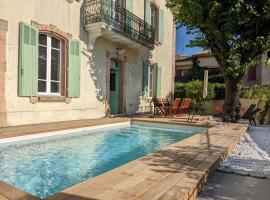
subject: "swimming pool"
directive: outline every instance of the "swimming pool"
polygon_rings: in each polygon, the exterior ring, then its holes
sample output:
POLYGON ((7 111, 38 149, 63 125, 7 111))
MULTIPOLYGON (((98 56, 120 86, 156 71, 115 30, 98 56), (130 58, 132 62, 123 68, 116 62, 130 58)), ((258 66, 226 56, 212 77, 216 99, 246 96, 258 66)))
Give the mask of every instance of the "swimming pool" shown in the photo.
POLYGON ((174 125, 155 124, 132 122, 126 122, 112 125, 57 132, 49 134, 44 134, 16 139, 0 140, 0 179, 42 199, 57 193, 64 189, 108 171, 152 152, 154 152, 164 147, 177 142, 205 130, 205 128, 174 125))

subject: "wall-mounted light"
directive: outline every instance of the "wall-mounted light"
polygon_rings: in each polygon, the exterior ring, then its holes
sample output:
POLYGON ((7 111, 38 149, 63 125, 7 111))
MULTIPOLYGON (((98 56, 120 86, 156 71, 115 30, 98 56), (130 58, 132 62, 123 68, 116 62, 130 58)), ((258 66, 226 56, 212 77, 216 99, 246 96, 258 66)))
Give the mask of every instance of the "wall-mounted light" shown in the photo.
POLYGON ((122 48, 118 48, 120 47, 116 48, 117 53, 121 55, 125 54, 126 50, 122 48))

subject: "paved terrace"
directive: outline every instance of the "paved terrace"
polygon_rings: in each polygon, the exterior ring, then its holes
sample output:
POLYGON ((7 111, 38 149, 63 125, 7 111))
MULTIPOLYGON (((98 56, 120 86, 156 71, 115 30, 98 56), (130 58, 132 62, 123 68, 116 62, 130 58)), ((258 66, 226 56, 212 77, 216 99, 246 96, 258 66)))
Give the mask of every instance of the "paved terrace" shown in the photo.
MULTIPOLYGON (((213 174, 222 159, 236 146, 240 139, 246 132, 247 126, 238 124, 228 126, 221 124, 217 124, 201 134, 198 134, 151 154, 126 164, 120 167, 69 188, 48 199, 51 200, 183 200, 196 199, 198 192, 206 182, 209 175, 213 174)), ((36 198, 4 183, 0 183, 0 199, 8 200, 27 199, 36 199, 36 198)), ((29 125, 22 130, 18 127, 8 128, 4 130, 0 128, 0 136, 7 137, 8 132, 13 136, 29 134, 29 125), (18 128, 18 134, 14 129, 18 128), (10 132, 5 131, 10 130, 10 132)), ((126 121, 131 119, 123 118, 116 118, 112 119, 93 120, 93 125, 126 121)), ((141 118, 134 120, 167 122, 172 123, 183 124, 183 122, 177 122, 177 120, 167 119, 157 119, 141 118)), ((62 122, 63 129, 86 126, 90 126, 88 119, 80 124, 73 122, 68 122, 71 126, 65 126, 62 122)), ((60 130, 56 124, 47 131, 60 130)), ((44 132, 44 125, 32 125, 37 127, 44 132)))

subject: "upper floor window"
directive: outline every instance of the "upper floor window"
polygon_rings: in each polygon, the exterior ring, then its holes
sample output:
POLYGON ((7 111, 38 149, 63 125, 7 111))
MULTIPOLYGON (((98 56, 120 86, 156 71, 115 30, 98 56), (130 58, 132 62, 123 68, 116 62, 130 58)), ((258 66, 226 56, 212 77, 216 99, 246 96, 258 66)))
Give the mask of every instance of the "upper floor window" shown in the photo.
POLYGON ((157 6, 153 3, 152 2, 150 6, 151 10, 151 13, 150 18, 151 16, 150 20, 152 21, 150 21, 152 26, 154 29, 154 37, 155 41, 158 41, 159 37, 158 39, 159 30, 158 32, 159 28, 159 10, 157 6))
POLYGON ((41 94, 60 95, 61 91, 61 69, 63 53, 62 48, 62 41, 52 36, 41 33, 40 35, 39 33, 38 58, 38 93, 41 94))

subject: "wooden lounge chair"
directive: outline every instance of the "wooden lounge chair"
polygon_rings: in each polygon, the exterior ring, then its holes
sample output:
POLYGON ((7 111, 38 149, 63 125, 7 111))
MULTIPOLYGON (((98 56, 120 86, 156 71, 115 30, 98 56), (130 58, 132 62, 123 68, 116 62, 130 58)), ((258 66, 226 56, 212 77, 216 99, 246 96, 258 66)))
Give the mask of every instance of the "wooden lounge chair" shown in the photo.
POLYGON ((165 112, 163 104, 161 100, 155 97, 154 98, 153 96, 152 101, 154 105, 154 116, 161 116, 165 115, 165 112))
POLYGON ((179 113, 178 109, 179 109, 181 101, 181 98, 176 98, 173 103, 172 108, 171 106, 171 111, 172 115, 178 115, 179 113))
POLYGON ((172 116, 171 109, 171 105, 169 101, 167 101, 169 100, 164 98, 161 100, 163 107, 163 112, 165 116, 172 116))
POLYGON ((178 110, 178 114, 181 115, 187 114, 187 113, 190 108, 190 104, 192 100, 191 98, 184 98, 182 101, 180 106, 178 110))

